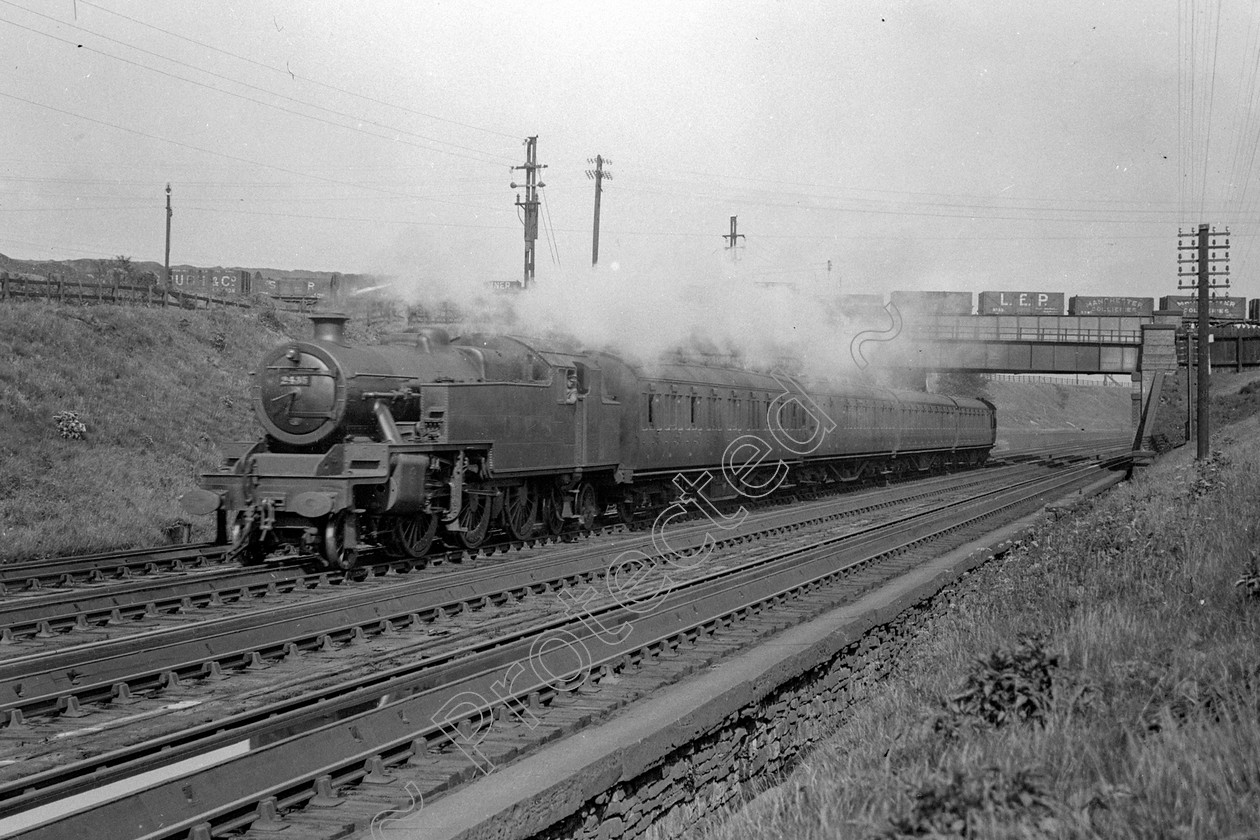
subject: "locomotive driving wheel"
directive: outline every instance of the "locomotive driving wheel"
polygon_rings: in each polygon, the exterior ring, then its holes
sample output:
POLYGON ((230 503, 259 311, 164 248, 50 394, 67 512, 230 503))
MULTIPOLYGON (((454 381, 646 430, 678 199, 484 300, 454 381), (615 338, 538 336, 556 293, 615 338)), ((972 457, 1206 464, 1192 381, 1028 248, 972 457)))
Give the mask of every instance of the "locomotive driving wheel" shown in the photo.
POLYGON ((394 518, 388 536, 388 548, 392 553, 413 559, 423 557, 429 550, 435 539, 439 517, 431 513, 420 513, 413 516, 400 516, 394 518))
POLYGON ((619 521, 628 528, 633 528, 636 520, 636 512, 637 504, 635 499, 627 497, 617 501, 616 508, 619 521))
POLYGON ((543 490, 540 501, 541 515, 541 522, 544 532, 553 536, 559 536, 564 529, 563 506, 563 494, 558 488, 549 487, 543 490))
POLYGON ((594 531, 602 511, 598 499, 598 494, 594 486, 588 482, 583 482, 577 494, 577 505, 578 525, 584 531, 594 531))
POLYGON ((463 530, 458 533, 460 543, 469 550, 474 550, 480 547, 484 541, 488 532, 493 510, 493 495, 475 490, 465 493, 464 504, 458 518, 459 523, 463 530))
POLYGON ((538 518, 538 496, 533 486, 527 482, 518 487, 506 488, 503 513, 504 522, 508 531, 514 539, 523 540, 533 537, 538 518))
POLYGON ((355 515, 343 511, 329 516, 324 526, 321 554, 325 562, 331 567, 345 571, 352 569, 357 563, 357 553, 355 531, 355 515))

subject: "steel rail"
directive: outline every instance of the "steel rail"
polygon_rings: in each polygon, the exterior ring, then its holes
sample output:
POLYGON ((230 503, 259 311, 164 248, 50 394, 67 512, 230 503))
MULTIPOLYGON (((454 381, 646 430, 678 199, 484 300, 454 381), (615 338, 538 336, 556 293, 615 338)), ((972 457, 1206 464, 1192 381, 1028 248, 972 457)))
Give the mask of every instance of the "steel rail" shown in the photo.
MULTIPOLYGON (((10 724, 28 714, 48 713, 116 695, 124 684, 129 693, 201 676, 215 668, 243 666, 260 658, 277 658, 378 632, 383 619, 403 620, 413 613, 428 618, 506 598, 513 592, 554 588, 601 573, 606 567, 605 553, 649 546, 651 537, 639 536, 593 552, 585 547, 556 557, 515 564, 504 575, 503 567, 452 572, 439 578, 426 578, 350 593, 340 593, 298 604, 280 605, 246 615, 230 616, 80 645, 61 651, 37 652, 0 661, 0 714, 6 714, 10 724)), ((906 496, 901 488, 878 491, 864 499, 839 498, 774 512, 764 518, 750 518, 729 531, 720 532, 716 545, 720 546, 937 495, 943 479, 906 496)), ((679 529, 679 541, 702 539, 714 526, 702 522, 679 529)), ((985 474, 963 484, 989 484, 993 476, 985 474)))
POLYGON ((113 624, 171 611, 185 611, 233 598, 247 600, 280 590, 307 588, 336 581, 339 576, 326 573, 311 572, 300 566, 277 565, 265 567, 226 567, 190 577, 167 577, 154 580, 140 579, 124 586, 50 593, 0 602, 0 628, 4 642, 23 636, 47 637, 73 629, 83 630, 102 623, 113 624))
MULTIPOLYGON (((147 840, 172 837, 203 827, 208 837, 210 819, 218 831, 246 827, 258 802, 274 796, 273 805, 284 809, 307 801, 314 793, 313 782, 324 775, 343 783, 361 777, 384 755, 394 759, 485 723, 494 706, 505 706, 518 714, 546 693, 555 693, 572 675, 543 664, 544 678, 533 663, 546 658, 536 646, 541 637, 537 631, 530 637, 499 641, 483 654, 464 656, 438 665, 424 676, 425 689, 415 685, 403 696, 378 700, 373 708, 273 742, 202 771, 162 782, 116 802, 105 803, 19 835, 36 840, 76 837, 89 826, 107 826, 147 840), (455 699, 495 697, 488 705, 466 701, 458 718, 440 717, 455 699), (282 767, 289 778, 275 782, 276 768, 282 767)), ((1048 492, 1079 483, 1094 468, 1083 467, 1022 484, 1018 490, 1003 488, 905 517, 893 523, 730 568, 717 569, 695 580, 677 583, 658 609, 646 616, 616 604, 594 609, 585 616, 549 622, 543 633, 562 628, 602 654, 579 670, 590 675, 592 667, 616 668, 650 650, 667 648, 735 616, 746 615, 867 566, 882 556, 892 555, 1033 501, 1038 507, 1048 492), (628 627, 623 638, 611 642, 590 626, 587 617, 597 618, 599 627, 628 627), (840 545, 869 554, 837 567, 835 549, 840 545)))
POLYGON ((146 573, 162 570, 180 570, 190 565, 205 566, 222 558, 226 547, 211 542, 155 548, 135 549, 50 559, 0 564, 0 596, 14 589, 24 590, 40 589, 46 585, 57 586, 71 585, 75 580, 100 581, 109 578, 125 578, 137 573, 146 573))

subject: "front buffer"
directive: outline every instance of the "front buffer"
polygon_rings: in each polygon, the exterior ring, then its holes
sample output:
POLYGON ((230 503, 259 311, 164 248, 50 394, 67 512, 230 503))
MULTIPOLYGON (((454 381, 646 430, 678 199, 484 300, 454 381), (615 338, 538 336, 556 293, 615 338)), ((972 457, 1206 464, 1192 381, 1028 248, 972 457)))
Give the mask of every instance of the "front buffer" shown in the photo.
POLYGON ((200 488, 181 497, 183 507, 192 514, 218 513, 222 535, 231 547, 228 553, 252 564, 271 554, 317 554, 330 566, 349 570, 355 564, 360 543, 360 517, 364 513, 372 523, 379 517, 419 516, 427 506, 425 479, 430 459, 424 454, 392 454, 387 443, 353 442, 334 445, 325 453, 273 453, 253 444, 231 444, 219 471, 201 475, 200 488))

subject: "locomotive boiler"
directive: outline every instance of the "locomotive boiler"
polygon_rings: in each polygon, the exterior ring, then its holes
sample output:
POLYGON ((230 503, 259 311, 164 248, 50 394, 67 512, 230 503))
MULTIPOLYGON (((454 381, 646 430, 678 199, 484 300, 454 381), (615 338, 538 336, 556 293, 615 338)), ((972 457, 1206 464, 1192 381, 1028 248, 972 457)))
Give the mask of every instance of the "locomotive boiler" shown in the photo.
POLYGON ((700 364, 637 365, 610 353, 542 349, 520 338, 476 334, 452 340, 443 330, 426 329, 387 336, 377 345, 355 346, 344 337, 345 315, 312 315, 315 328, 311 340, 285 342, 265 354, 251 384, 253 408, 264 433, 260 440, 226 445, 220 469, 200 476, 199 488, 181 498, 186 511, 218 516, 220 534, 247 563, 275 554, 317 554, 329 565, 349 569, 362 546, 380 546, 394 554, 420 558, 437 541, 476 550, 496 528, 518 541, 575 527, 590 529, 611 506, 626 522, 668 504, 688 489, 702 488, 709 500, 762 495, 765 487, 813 487, 874 477, 982 463, 994 443, 995 412, 987 402, 840 384, 806 385, 792 377, 700 364))

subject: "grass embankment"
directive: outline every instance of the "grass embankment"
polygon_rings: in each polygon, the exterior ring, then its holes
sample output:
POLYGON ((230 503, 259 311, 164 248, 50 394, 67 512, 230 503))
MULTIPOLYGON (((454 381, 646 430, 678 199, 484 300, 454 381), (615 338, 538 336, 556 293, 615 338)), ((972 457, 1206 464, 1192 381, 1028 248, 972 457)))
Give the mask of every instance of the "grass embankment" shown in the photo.
POLYGON ((1260 594, 1236 581, 1255 582, 1256 521, 1260 521, 1259 426, 1254 418, 1231 430, 1220 456, 1196 466, 1185 448, 1106 496, 1088 513, 1044 528, 1020 549, 984 567, 891 679, 876 689, 832 738, 808 756, 793 774, 731 818, 694 833, 703 838, 953 837, 1252 838, 1260 836, 1260 594))
MULTIPOLYGON (((268 311, 151 309, 109 306, 85 307, 9 302, 0 308, 0 540, 0 559, 16 559, 163 544, 186 518, 176 498, 195 485, 195 475, 218 464, 220 441, 257 437, 249 400, 249 374, 263 351, 288 335, 309 335, 307 319, 268 311)), ((194 532, 195 539, 211 536, 209 522, 203 519, 194 532)))
MULTIPOLYGON (((1241 418, 1260 412, 1260 371, 1249 370, 1244 372, 1222 371, 1211 374, 1210 382, 1210 430, 1219 430, 1241 418)), ((1165 378, 1161 392, 1160 405, 1153 433, 1162 436, 1167 443, 1175 446, 1184 442, 1187 398, 1185 372, 1180 372, 1165 378)))
POLYGON ((986 387, 987 393, 997 409, 997 449, 1033 447, 1043 440, 1063 441, 1079 438, 1133 434, 1131 388, 1114 386, 1065 385, 1001 380, 991 380, 986 387))

